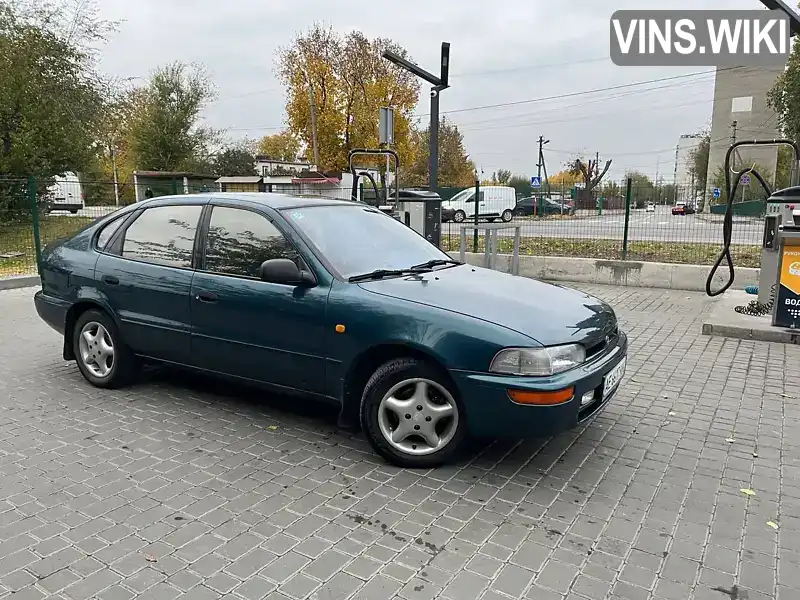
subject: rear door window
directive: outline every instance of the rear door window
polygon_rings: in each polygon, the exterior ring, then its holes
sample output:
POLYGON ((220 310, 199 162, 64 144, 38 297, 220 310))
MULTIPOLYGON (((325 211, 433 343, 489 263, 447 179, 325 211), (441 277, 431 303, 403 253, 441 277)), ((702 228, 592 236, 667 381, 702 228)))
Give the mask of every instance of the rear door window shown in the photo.
POLYGON ((147 208, 125 231, 121 255, 125 258, 144 262, 181 268, 191 268, 196 233, 202 209, 202 205, 176 205, 147 208))

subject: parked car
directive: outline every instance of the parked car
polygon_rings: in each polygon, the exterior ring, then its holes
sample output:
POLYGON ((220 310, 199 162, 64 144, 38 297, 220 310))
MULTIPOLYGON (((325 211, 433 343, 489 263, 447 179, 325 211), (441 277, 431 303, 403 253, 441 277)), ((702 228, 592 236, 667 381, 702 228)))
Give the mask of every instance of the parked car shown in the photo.
POLYGON ((684 202, 678 202, 671 208, 672 215, 678 215, 695 214, 695 209, 691 204, 684 202))
POLYGON ((54 183, 48 188, 47 192, 48 200, 46 206, 47 212, 60 211, 67 211, 74 214, 85 207, 83 188, 80 180, 77 174, 69 172, 62 176, 58 176, 54 178, 54 183))
POLYGON ((361 426, 374 450, 394 465, 428 468, 450 460, 468 435, 526 437, 549 436, 584 422, 608 404, 625 372, 628 341, 611 306, 576 290, 459 263, 407 226, 375 208, 352 202, 266 193, 226 193, 160 197, 125 207, 43 250, 40 290, 33 296, 39 316, 63 336, 63 359, 75 362, 88 383, 103 389, 129 385, 142 362, 153 361, 260 385, 281 392, 330 401, 340 407, 340 424, 361 426))
MULTIPOLYGON (((575 208, 573 202, 561 201, 551 198, 542 198, 541 204, 542 208, 542 214, 547 215, 560 214, 571 215, 575 215, 575 208)), ((514 211, 514 215, 525 216, 534 216, 538 214, 540 205, 538 197, 533 196, 523 198, 518 201, 514 211)))
MULTIPOLYGON (((507 186, 488 186, 480 188, 478 216, 492 222, 499 218, 504 222, 511 222, 516 204, 516 194, 514 188, 507 186)), ((442 204, 442 222, 454 221, 460 223, 470 219, 474 219, 475 213, 475 188, 468 188, 460 192, 442 204)))
POLYGON ((652 202, 648 202, 646 205, 646 209, 645 207, 646 212, 655 212, 655 204, 652 202))

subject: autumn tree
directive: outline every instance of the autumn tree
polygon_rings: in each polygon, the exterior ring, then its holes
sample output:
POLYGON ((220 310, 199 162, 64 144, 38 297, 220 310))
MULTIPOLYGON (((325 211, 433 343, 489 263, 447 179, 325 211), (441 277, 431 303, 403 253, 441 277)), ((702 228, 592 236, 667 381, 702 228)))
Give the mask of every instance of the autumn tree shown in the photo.
POLYGON ((273 160, 292 162, 296 160, 301 147, 301 143, 297 136, 290 131, 285 130, 278 133, 264 136, 258 143, 258 153, 267 156, 273 160))
POLYGON ((287 90, 287 114, 289 131, 301 139, 306 147, 312 148, 311 105, 309 98, 309 85, 312 91, 317 118, 317 138, 321 169, 343 169, 347 167, 348 152, 355 147, 378 147, 378 119, 380 106, 389 106, 395 110, 395 147, 404 165, 413 162, 414 154, 412 119, 419 95, 420 83, 412 74, 382 58, 383 51, 388 49, 408 59, 408 52, 387 38, 369 39, 357 30, 341 35, 331 29, 316 23, 309 31, 299 36, 287 47, 280 51, 277 60, 279 74, 287 90))
POLYGON ((526 197, 532 195, 533 191, 529 177, 526 176, 512 175, 505 184, 515 189, 515 194, 519 197, 526 197))
POLYGON ((133 111, 127 131, 138 169, 170 171, 181 170, 208 170, 211 166, 210 158, 218 142, 218 133, 201 125, 200 113, 216 94, 212 84, 202 68, 175 62, 156 69, 145 87, 134 91, 132 95, 133 111))
POLYGON ((582 180, 581 174, 571 172, 567 170, 563 170, 548 178, 549 183, 552 188, 566 189, 571 188, 577 183, 582 180))
POLYGON ((601 172, 599 165, 599 160, 585 160, 580 158, 576 158, 567 164, 567 170, 574 175, 580 176, 584 183, 584 187, 578 190, 578 201, 590 201, 592 198, 592 192, 602 180, 612 164, 612 160, 607 160, 604 167, 601 172))
MULTIPOLYGON (((475 166, 465 149, 462 135, 455 124, 442 117, 439 128, 439 169, 438 178, 442 186, 463 187, 474 185, 475 180, 475 166)), ((414 146, 414 160, 407 168, 401 171, 402 180, 401 185, 412 186, 426 186, 428 182, 430 152, 429 147, 429 127, 423 131, 414 133, 412 139, 414 146)))

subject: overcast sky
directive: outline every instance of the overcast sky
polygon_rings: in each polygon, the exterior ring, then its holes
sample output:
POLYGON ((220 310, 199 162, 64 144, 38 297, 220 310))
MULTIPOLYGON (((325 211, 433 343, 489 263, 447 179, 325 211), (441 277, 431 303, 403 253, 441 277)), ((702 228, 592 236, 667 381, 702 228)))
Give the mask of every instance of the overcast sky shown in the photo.
MULTIPOLYGON (((125 20, 104 50, 101 69, 123 77, 145 76, 158 65, 175 60, 204 63, 218 87, 219 97, 204 115, 210 126, 227 129, 231 137, 257 137, 278 131, 284 123, 284 96, 275 74, 275 51, 319 19, 341 31, 359 29, 370 37, 389 37, 406 48, 419 65, 435 71, 442 40, 451 42, 451 88, 441 94, 441 111, 458 124, 464 135, 467 150, 486 175, 501 167, 526 175, 536 172, 536 140, 540 134, 551 140, 545 155, 550 175, 559 170, 572 153, 579 152, 614 159, 613 177, 621 177, 627 169, 672 175, 677 138, 710 124, 714 73, 616 90, 546 101, 527 102, 504 108, 474 109, 486 105, 530 100, 691 73, 708 72, 710 68, 664 68, 618 67, 609 60, 609 20, 615 9, 667 9, 744 9, 763 8, 758 0, 575 0, 571 2, 546 2, 542 0, 496 0, 490 4, 476 0, 405 0, 396 3, 356 0, 334 3, 317 0, 136 0, 102 0, 102 17, 125 20)), ((427 86, 420 95, 419 114, 429 113, 427 86)))

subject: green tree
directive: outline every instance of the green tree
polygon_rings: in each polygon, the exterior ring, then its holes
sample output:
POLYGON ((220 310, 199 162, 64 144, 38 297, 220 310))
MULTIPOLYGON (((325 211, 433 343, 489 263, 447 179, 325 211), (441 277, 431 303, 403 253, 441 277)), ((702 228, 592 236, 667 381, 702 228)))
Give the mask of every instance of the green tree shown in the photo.
POLYGON ((255 166, 255 157, 245 148, 232 146, 224 149, 213 157, 213 174, 219 176, 253 176, 258 175, 255 166))
POLYGON ((691 195, 704 194, 706 189, 710 149, 710 134, 707 130, 702 132, 702 136, 699 143, 689 152, 689 159, 688 172, 694 183, 694 188, 691 195))
MULTIPOLYGON (((751 176, 751 183, 747 185, 738 184, 734 202, 738 202, 765 199, 765 193, 759 182, 756 180, 755 176, 751 176)), ((721 195, 719 199, 711 199, 713 204, 726 204, 728 196, 725 184, 725 173, 724 166, 720 165, 713 174, 711 182, 714 187, 718 187, 721 191, 721 195)), ((753 167, 764 179, 769 184, 772 182, 774 177, 772 171, 762 165, 752 163, 747 167, 753 167)), ((733 172, 730 177, 731 184, 733 184, 736 176, 733 172)))
MULTIPOLYGON (((67 17, 69 13, 57 9, 26 5, 3 3, 0 7, 0 174, 17 178, 29 175, 48 177, 85 169, 92 162, 95 125, 103 105, 99 80, 94 70, 94 57, 82 45, 95 37, 84 29, 82 21, 75 24, 75 30, 71 35, 57 27, 55 20, 67 17)), ((82 13, 73 13, 75 19, 82 13)))
POLYGON ((492 174, 492 181, 497 185, 507 185, 512 176, 512 172, 510 170, 500 169, 492 174))
POLYGON ((515 192, 518 197, 530 197, 533 193, 533 189, 531 185, 529 177, 514 175, 507 180, 506 184, 515 189, 515 192))
POLYGON ((207 170, 212 168, 210 158, 219 138, 219 133, 200 125, 200 113, 215 96, 213 85, 201 68, 175 62, 159 68, 153 73, 146 87, 134 91, 132 99, 133 109, 128 129, 128 135, 138 169, 167 171, 186 170, 207 170))
MULTIPOLYGON (((462 135, 455 124, 442 117, 439 128, 439 169, 438 178, 440 185, 457 187, 474 185, 475 180, 475 166, 465 149, 462 135)), ((406 170, 401 171, 401 185, 410 186, 424 186, 428 183, 429 163, 429 127, 422 132, 415 132, 413 139, 415 159, 406 170)))
POLYGON ((792 49, 785 70, 778 76, 774 85, 767 95, 767 103, 777 113, 780 127, 784 136, 796 142, 800 142, 800 47, 795 37, 792 49))

